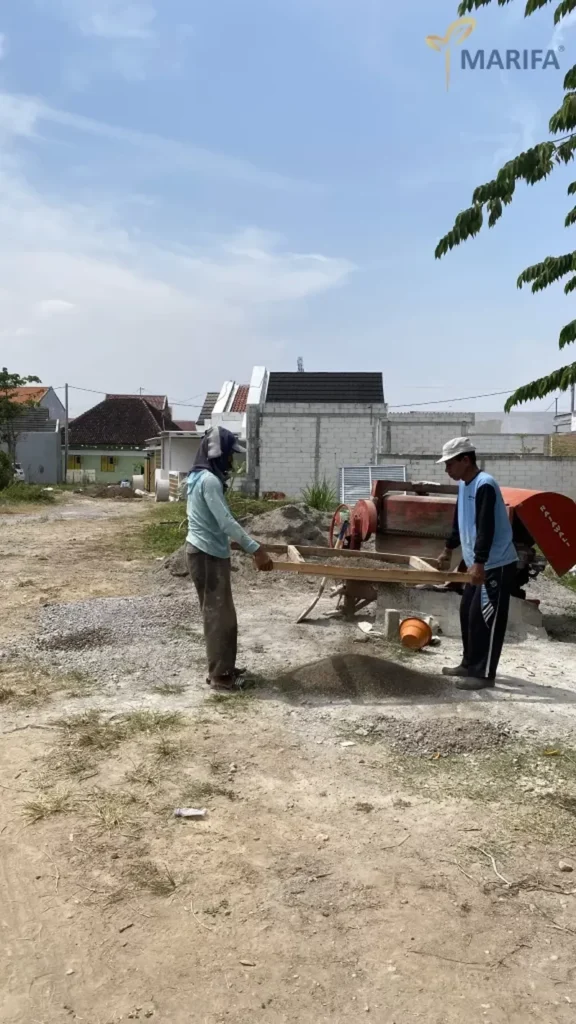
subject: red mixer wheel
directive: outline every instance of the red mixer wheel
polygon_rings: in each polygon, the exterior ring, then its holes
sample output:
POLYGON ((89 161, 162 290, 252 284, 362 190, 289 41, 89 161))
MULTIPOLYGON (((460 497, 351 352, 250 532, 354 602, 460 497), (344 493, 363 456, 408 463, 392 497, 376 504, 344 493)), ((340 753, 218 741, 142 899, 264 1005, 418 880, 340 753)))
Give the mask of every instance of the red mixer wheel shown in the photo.
POLYGON ((352 511, 352 531, 354 535, 358 534, 362 542, 369 540, 377 531, 378 517, 376 506, 373 500, 359 500, 352 511))
POLYGON ((340 504, 336 510, 332 518, 329 535, 329 545, 332 549, 336 547, 336 543, 339 538, 342 526, 346 521, 348 528, 345 535, 348 536, 350 532, 350 521, 351 511, 349 506, 345 504, 340 504), (344 516, 341 514, 345 509, 346 515, 344 516))

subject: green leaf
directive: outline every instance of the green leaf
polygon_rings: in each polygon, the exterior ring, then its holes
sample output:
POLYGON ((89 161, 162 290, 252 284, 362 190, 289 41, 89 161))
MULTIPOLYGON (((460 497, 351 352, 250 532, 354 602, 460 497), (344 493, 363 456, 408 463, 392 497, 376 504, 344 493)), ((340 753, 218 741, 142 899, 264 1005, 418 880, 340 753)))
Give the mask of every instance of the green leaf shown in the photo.
MULTIPOLYGON (((461 0, 458 9, 459 16, 462 16, 489 4, 493 0, 461 0)), ((502 5, 507 2, 511 2, 511 0, 498 0, 498 4, 502 5)))
POLYGON ((567 164, 574 158, 574 154, 576 150, 576 135, 556 146, 555 158, 557 163, 563 163, 567 164))
POLYGON ((568 195, 572 195, 576 193, 576 181, 571 183, 570 184, 567 189, 567 193, 568 195))
POLYGON ((574 10, 576 9, 576 0, 562 0, 557 7, 554 14, 554 23, 557 24, 565 17, 574 10))
POLYGON ((576 289, 576 275, 568 281, 564 287, 565 294, 569 294, 576 289))
POLYGON ((574 207, 567 215, 565 219, 565 227, 569 227, 576 223, 576 207, 574 207))
POLYGON ((552 0, 527 0, 525 11, 525 17, 529 16, 536 11, 547 5, 552 0))
POLYGON ((503 211, 502 203, 500 199, 490 200, 488 204, 489 220, 488 222, 491 229, 502 215, 503 211))
POLYGON ((517 287, 521 289, 524 284, 532 283, 532 288, 534 292, 542 290, 559 280, 567 274, 576 269, 576 253, 569 253, 559 257, 548 257, 542 262, 527 268, 521 273, 517 281, 517 287))
POLYGON ((576 88, 576 66, 569 69, 565 76, 563 84, 563 88, 566 90, 571 90, 576 88))
POLYGON ((562 349, 576 340, 576 319, 568 324, 561 330, 559 338, 559 348, 562 349))
POLYGON ((569 132, 573 130, 576 126, 576 92, 570 92, 565 96, 561 107, 551 118, 549 122, 549 128, 552 133, 569 132))
POLYGON ((517 389, 507 400, 504 407, 506 412, 510 412, 512 408, 520 404, 542 398, 556 391, 567 391, 572 384, 576 384, 576 363, 572 363, 548 375, 517 389))

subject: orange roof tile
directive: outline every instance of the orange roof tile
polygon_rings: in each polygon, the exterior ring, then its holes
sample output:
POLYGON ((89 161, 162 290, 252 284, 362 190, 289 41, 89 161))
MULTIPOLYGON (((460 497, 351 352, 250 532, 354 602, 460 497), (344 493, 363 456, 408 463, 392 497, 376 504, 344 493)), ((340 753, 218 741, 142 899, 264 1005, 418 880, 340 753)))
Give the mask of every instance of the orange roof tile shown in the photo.
POLYGON ((48 387, 28 386, 23 386, 12 391, 9 395, 10 400, 17 404, 22 404, 30 402, 40 402, 42 398, 46 395, 49 389, 48 387))

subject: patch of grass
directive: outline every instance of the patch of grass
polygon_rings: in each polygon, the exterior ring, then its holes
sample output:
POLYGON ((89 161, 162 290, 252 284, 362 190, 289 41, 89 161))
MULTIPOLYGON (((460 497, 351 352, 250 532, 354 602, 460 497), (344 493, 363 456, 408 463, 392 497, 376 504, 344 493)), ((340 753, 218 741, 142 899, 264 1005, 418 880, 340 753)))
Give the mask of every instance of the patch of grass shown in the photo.
POLYGON ((15 482, 0 491, 0 505, 10 505, 28 503, 45 504, 49 504, 53 503, 55 499, 53 491, 46 491, 42 486, 19 482, 15 482))
POLYGON ((302 490, 302 499, 307 506, 320 511, 333 512, 336 508, 338 504, 338 496, 333 486, 324 478, 320 483, 311 483, 302 490))
MULTIPOLYGON (((116 748, 125 741, 140 735, 156 736, 162 740, 166 732, 180 728, 184 725, 184 718, 177 712, 137 711, 108 720, 97 710, 92 710, 60 721, 61 741, 45 760, 46 771, 54 777, 80 777, 95 773, 96 766, 103 755, 116 748)), ((135 768, 134 781, 138 781, 135 768)))
POLYGON ((432 799, 464 799, 485 804, 498 803, 504 804, 507 827, 528 832, 545 841, 576 841, 576 751, 561 744, 511 745, 505 749, 478 754, 451 755, 436 759, 405 755, 390 755, 388 766, 403 785, 432 799), (546 749, 560 749, 560 756, 552 757, 543 754, 546 749))
POLYGON ((576 593, 576 575, 569 573, 564 576, 558 579, 561 585, 570 590, 576 593))
MULTIPOLYGON (((142 529, 141 546, 144 553, 159 556, 167 556, 173 553, 184 544, 187 530, 186 502, 174 502, 151 507, 142 529)), ((233 515, 238 519, 248 516, 262 514, 290 502, 254 499, 230 490, 227 495, 227 501, 233 515)))
POLYGON ((153 761, 142 761, 134 764, 132 768, 125 773, 125 779, 132 784, 156 789, 162 780, 162 774, 157 760, 153 761))
POLYGON ((126 872, 126 876, 134 888, 147 891, 158 897, 168 897, 176 891, 178 884, 169 869, 166 865, 159 866, 153 861, 143 859, 129 866, 126 872))
POLYGON ((68 673, 64 675, 50 674, 31 663, 19 662, 0 667, 0 703, 10 704, 23 709, 41 705, 50 701, 56 693, 65 692, 67 697, 85 696, 93 686, 91 680, 79 673, 68 673))
POLYGON ((173 742, 168 736, 162 735, 155 745, 154 750, 155 756, 157 761, 169 760, 173 761, 181 757, 185 753, 182 744, 173 742))
POLYGON ((135 815, 136 808, 142 804, 138 797, 131 793, 120 793, 96 788, 91 795, 86 798, 86 802, 93 816, 94 824, 101 830, 109 833, 128 827, 133 830, 139 829, 139 823, 135 815))
POLYGON ((280 500, 257 499, 232 491, 227 494, 227 501, 231 511, 235 518, 240 519, 247 516, 253 516, 265 513, 292 503, 290 499, 280 500))
POLYGON ((98 751, 108 750, 141 733, 154 733, 182 727, 184 718, 177 712, 165 712, 150 710, 139 710, 111 719, 104 719, 99 711, 91 710, 79 715, 63 720, 59 723, 70 741, 77 747, 91 748, 98 751))
POLYGON ((250 689, 220 693, 216 692, 209 695, 205 701, 205 705, 216 707, 223 713, 232 715, 238 713, 252 711, 255 709, 254 696, 254 692, 250 689))
POLYGON ((198 806, 211 797, 224 797, 232 801, 236 799, 236 795, 232 789, 207 780, 192 780, 187 783, 178 804, 180 807, 198 806))
POLYGON ((160 684, 153 688, 153 692, 159 695, 163 696, 178 695, 183 693, 187 688, 185 684, 171 683, 163 683, 165 684, 160 684))
POLYGON ((52 816, 68 812, 71 808, 71 799, 68 791, 61 791, 55 790, 49 793, 40 793, 35 800, 27 802, 23 808, 23 813, 29 820, 33 824, 52 816))

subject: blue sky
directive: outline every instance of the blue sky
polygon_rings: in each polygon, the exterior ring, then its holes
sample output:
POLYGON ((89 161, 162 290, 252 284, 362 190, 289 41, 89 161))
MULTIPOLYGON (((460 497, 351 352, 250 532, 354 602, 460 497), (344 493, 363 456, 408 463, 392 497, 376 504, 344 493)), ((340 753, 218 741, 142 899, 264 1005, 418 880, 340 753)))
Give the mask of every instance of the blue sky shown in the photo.
MULTIPOLYGON (((488 179, 506 159, 546 136, 547 119, 560 103, 563 72, 576 61, 576 32, 571 24, 553 38, 552 9, 524 21, 523 2, 479 11, 469 49, 565 47, 558 55, 563 71, 461 71, 455 50, 450 92, 444 88, 444 56, 425 46, 426 34, 442 35, 456 15, 456 0, 394 4, 385 0, 29 0, 0 7, 0 362, 58 386, 64 382, 115 393, 140 387, 189 401, 191 419, 202 393, 230 377, 246 381, 255 362, 277 369, 294 369, 301 354, 308 370, 383 370, 387 401, 408 404, 513 388, 562 364, 556 345, 559 328, 575 315, 560 287, 538 296, 515 290, 516 276, 530 262, 574 248, 562 221, 571 204, 564 191, 576 170, 562 170, 534 190, 522 189, 498 226, 436 263, 433 248, 478 184, 488 179)), ((503 398, 454 405, 498 410, 503 398)), ((75 412, 98 397, 77 392, 75 412)))

